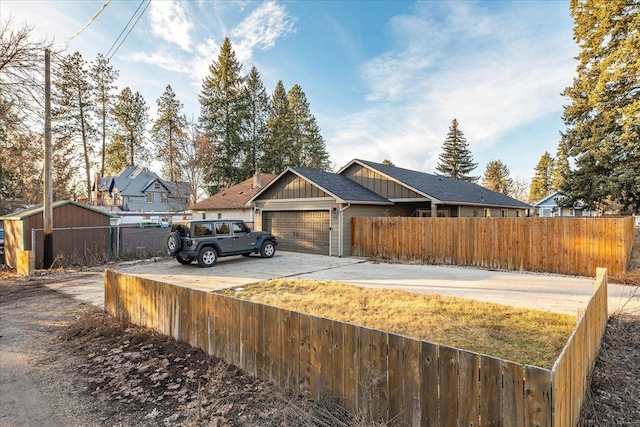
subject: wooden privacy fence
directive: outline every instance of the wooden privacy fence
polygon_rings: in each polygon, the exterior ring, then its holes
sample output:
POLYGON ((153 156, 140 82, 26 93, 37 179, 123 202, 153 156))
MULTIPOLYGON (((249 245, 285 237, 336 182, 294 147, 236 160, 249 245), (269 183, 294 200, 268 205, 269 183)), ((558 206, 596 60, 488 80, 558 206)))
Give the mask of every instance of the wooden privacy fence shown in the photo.
POLYGON ((352 218, 352 255, 385 259, 418 260, 428 263, 462 265, 525 271, 540 271, 563 274, 591 276, 597 267, 607 267, 609 275, 616 276, 627 273, 634 237, 634 218, 433 218, 383 217, 379 218, 352 218))
MULTIPOLYGON (((105 307, 108 313, 120 319, 150 328, 190 344, 241 368, 252 375, 309 396, 318 401, 326 398, 339 399, 344 407, 373 421, 388 422, 392 425, 427 426, 570 426, 555 414, 571 414, 583 395, 588 371, 593 362, 602 334, 576 330, 553 371, 531 366, 526 366, 492 357, 380 331, 220 295, 122 274, 107 270, 105 274, 105 307)), ((606 321, 606 276, 603 276, 603 285, 592 300, 579 325, 601 329, 606 321)))

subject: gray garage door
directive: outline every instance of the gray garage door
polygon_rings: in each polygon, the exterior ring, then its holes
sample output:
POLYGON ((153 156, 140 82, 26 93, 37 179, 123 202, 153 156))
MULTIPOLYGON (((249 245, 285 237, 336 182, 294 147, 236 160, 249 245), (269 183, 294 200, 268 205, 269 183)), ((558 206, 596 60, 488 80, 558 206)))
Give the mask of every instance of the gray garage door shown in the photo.
POLYGON ((313 253, 329 255, 329 211, 281 211, 263 212, 263 230, 269 231, 277 237, 279 250, 313 253))

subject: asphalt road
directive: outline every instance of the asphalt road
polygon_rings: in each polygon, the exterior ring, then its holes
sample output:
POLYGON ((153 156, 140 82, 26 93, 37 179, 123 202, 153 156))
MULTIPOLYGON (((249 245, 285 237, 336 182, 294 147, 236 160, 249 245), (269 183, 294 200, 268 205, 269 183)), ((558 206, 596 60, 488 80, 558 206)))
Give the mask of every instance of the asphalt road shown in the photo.
MULTIPOLYGON (((220 258, 213 268, 201 268, 195 263, 191 265, 182 265, 173 260, 164 260, 114 265, 112 269, 119 272, 206 291, 237 287, 258 281, 281 277, 342 282, 360 286, 403 289, 411 292, 435 293, 509 305, 518 307, 545 310, 559 313, 574 314, 584 309, 592 294, 595 276, 590 278, 547 274, 497 271, 464 267, 378 263, 360 258, 340 258, 279 251, 272 259, 263 259, 256 256, 220 258)), ((90 273, 46 286, 99 306, 104 306, 104 286, 103 275, 99 273, 90 273)), ((609 313, 622 309, 628 312, 640 313, 640 288, 609 284, 609 313)))

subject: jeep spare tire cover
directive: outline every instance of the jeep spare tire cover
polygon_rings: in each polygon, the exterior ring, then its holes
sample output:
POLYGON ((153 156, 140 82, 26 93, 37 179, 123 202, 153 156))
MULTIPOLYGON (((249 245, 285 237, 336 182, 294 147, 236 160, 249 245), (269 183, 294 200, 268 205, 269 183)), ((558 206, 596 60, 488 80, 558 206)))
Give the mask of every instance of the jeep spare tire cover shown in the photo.
POLYGON ((180 235, 176 232, 173 232, 169 234, 167 241, 167 251, 169 255, 175 255, 181 251, 182 247, 182 243, 180 235))

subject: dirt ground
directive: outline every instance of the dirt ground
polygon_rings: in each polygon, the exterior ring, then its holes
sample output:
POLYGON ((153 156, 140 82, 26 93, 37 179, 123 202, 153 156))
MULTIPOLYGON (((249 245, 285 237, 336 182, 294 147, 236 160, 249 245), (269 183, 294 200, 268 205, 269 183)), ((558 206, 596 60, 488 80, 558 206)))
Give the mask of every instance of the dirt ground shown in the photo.
MULTIPOLYGON (((266 382, 253 379, 238 369, 189 346, 140 327, 124 324, 106 315, 102 310, 76 301, 45 287, 45 282, 60 279, 52 274, 23 279, 0 271, 0 426, 15 427, 36 425, 45 426, 370 426, 334 405, 318 406, 300 396, 294 396, 266 382)), ((614 316, 609 323, 580 426, 639 426, 640 419, 640 315, 614 316)))

